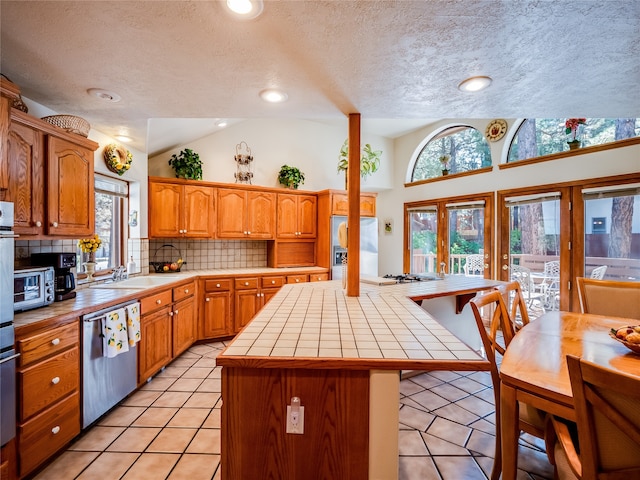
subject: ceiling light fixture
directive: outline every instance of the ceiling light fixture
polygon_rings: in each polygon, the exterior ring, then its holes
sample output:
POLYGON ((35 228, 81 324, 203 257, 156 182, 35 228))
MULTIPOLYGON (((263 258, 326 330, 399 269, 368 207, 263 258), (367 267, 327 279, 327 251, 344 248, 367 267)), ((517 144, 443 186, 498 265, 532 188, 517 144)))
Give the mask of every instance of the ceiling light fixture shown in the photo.
POLYGON ((130 143, 132 140, 132 138, 128 136, 124 135, 116 135, 115 138, 120 141, 126 143, 130 143))
POLYGON ((284 92, 280 90, 276 89, 266 89, 259 92, 260 97, 265 101, 271 103, 282 103, 288 99, 288 95, 284 92))
POLYGON ((88 94, 95 97, 112 103, 119 102, 121 99, 120 95, 103 89, 93 88, 87 90, 88 94))
POLYGON ((221 120, 217 122, 214 124, 218 127, 223 128, 227 126, 228 125, 227 121, 221 120))
POLYGON ((262 13, 263 7, 263 0, 227 0, 226 4, 229 10, 240 19, 248 20, 256 18, 262 13))
POLYGON ((477 92, 485 89, 491 85, 492 81, 491 77, 485 76, 476 76, 463 80, 458 86, 458 90, 465 92, 477 92))

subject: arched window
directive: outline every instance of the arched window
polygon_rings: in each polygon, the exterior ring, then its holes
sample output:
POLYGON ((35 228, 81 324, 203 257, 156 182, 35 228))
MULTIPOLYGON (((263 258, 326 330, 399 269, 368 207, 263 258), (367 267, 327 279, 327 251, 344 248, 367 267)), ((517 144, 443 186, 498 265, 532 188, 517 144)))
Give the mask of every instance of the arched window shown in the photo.
POLYGON ((411 181, 416 181, 443 176, 444 170, 452 174, 470 171, 490 166, 492 163, 490 149, 488 144, 482 133, 472 127, 464 125, 448 127, 434 136, 420 152, 416 160, 412 175, 411 181))
POLYGON ((581 147, 598 145, 628 138, 640 136, 640 119, 633 118, 625 119, 608 119, 600 118, 578 119, 557 119, 526 119, 519 127, 511 143, 507 161, 512 162, 551 154, 569 150, 569 142, 575 139, 581 147), (571 132, 567 133, 567 125, 576 125, 576 128, 568 128, 571 132))

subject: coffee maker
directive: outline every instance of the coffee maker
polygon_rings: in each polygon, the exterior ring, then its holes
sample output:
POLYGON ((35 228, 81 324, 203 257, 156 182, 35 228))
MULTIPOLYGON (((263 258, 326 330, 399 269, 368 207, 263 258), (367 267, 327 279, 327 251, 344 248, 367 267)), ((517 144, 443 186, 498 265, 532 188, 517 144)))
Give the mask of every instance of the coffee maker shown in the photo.
POLYGON ((76 267, 76 254, 64 252, 54 252, 50 253, 35 253, 31 255, 31 264, 38 266, 52 266, 55 272, 54 291, 54 295, 55 301, 61 301, 74 298, 76 297, 75 286, 75 280, 74 275, 71 269, 76 267))

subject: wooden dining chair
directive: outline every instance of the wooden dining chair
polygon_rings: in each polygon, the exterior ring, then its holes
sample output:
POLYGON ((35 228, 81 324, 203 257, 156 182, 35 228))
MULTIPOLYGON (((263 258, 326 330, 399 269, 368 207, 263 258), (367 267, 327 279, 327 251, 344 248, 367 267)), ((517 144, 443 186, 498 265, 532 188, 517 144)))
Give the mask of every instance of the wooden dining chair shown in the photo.
POLYGON ((513 335, 525 325, 529 323, 529 316, 525 299, 523 295, 520 283, 514 280, 497 288, 502 294, 505 301, 511 325, 513 326, 513 335))
MULTIPOLYGON (((490 371, 494 392, 496 434, 494 464, 491 475, 491 480, 498 480, 502 471, 500 398, 500 383, 498 355, 503 356, 513 337, 513 330, 502 292, 498 290, 493 290, 488 293, 474 298, 470 302, 485 352, 486 357, 491 365, 490 371), (491 310, 487 329, 483 316, 483 309, 488 306, 491 310), (500 341, 499 331, 502 331, 503 342, 500 341)), ((544 430, 545 414, 539 410, 520 402, 519 407, 520 416, 519 429, 543 439, 544 430)))
POLYGON ((568 423, 550 416, 545 439, 550 462, 556 467, 556 478, 561 480, 568 479, 623 479, 628 480, 640 478, 640 408, 640 377, 633 376, 610 370, 580 358, 568 355, 567 361, 577 419, 577 442, 568 423))
POLYGON ((587 313, 622 317, 640 320, 640 281, 624 281, 602 280, 581 277, 577 277, 577 282, 581 308, 583 313, 587 313))

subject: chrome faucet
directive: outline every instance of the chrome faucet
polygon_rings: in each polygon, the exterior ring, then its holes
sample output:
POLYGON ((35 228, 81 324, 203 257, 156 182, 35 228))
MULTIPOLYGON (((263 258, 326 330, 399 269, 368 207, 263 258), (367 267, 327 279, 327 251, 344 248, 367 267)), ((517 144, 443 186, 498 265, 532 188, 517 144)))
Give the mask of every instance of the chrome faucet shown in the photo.
POLYGON ((118 281, 122 280, 126 278, 125 269, 126 268, 122 265, 113 270, 112 277, 113 281, 118 281))

